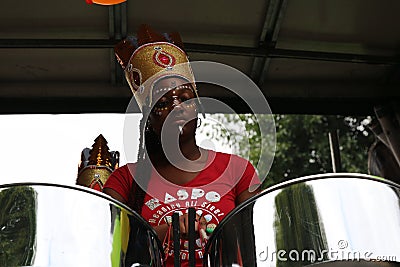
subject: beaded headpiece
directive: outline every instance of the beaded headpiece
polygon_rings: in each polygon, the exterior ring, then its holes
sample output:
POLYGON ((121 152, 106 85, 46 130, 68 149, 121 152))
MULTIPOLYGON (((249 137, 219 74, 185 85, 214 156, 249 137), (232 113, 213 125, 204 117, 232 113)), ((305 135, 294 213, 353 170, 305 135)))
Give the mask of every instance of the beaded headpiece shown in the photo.
POLYGON ((151 29, 148 25, 142 25, 139 30, 136 38, 130 37, 122 41, 115 46, 115 53, 118 61, 121 65, 124 71, 126 79, 134 95, 140 109, 143 111, 143 106, 152 106, 152 100, 154 93, 153 88, 157 81, 165 77, 169 77, 173 76, 181 78, 187 82, 184 83, 191 83, 195 94, 197 96, 194 77, 186 52, 183 49, 183 44, 178 33, 174 33, 164 34, 160 34, 151 29))

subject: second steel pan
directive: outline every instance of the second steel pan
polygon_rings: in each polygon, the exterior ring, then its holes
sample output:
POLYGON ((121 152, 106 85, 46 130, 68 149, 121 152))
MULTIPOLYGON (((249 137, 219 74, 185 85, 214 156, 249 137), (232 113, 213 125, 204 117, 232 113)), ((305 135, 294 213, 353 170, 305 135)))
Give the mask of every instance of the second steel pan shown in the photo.
POLYGON ((163 253, 156 234, 152 228, 138 215, 125 206, 105 195, 93 190, 78 186, 66 186, 46 184, 13 184, 0 186, 0 266, 67 266, 126 267, 137 266, 162 266, 163 253))
POLYGON ((375 177, 359 174, 324 174, 295 179, 272 187, 239 206, 222 221, 215 230, 206 247, 205 266, 246 266, 291 267, 304 266, 327 267, 344 266, 348 267, 371 266, 400 266, 400 188, 397 184, 375 177))

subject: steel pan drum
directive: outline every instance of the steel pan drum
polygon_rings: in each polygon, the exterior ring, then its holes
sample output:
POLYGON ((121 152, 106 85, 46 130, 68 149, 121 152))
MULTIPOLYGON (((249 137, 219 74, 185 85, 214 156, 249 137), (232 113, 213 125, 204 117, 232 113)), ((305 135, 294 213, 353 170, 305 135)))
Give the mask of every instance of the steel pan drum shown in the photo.
POLYGON ((271 187, 237 207, 217 226, 206 247, 205 266, 305 266, 326 267, 345 266, 349 267, 368 266, 400 266, 400 186, 380 178, 359 174, 325 174, 299 178, 271 187))
POLYGON ((162 266, 163 253, 157 236, 152 228, 138 215, 127 207, 99 192, 79 186, 66 186, 46 184, 13 184, 0 186, 0 266, 106 266, 162 266))

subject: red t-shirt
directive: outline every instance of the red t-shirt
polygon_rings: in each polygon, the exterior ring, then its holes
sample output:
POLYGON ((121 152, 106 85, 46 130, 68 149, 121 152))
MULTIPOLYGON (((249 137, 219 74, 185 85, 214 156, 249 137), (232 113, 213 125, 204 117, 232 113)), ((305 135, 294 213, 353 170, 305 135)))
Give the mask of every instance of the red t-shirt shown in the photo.
MULTIPOLYGON (((163 178, 153 169, 147 188, 141 215, 151 226, 157 226, 165 223, 175 211, 185 213, 188 207, 194 207, 199 215, 203 216, 207 223, 207 234, 210 235, 214 229, 221 221, 236 205, 235 201, 238 195, 251 187, 257 187, 260 182, 254 168, 250 162, 238 156, 212 151, 208 151, 208 157, 206 167, 193 179, 189 182, 183 185, 179 185, 173 184, 163 178)), ((131 191, 133 178, 135 172, 136 164, 127 164, 114 171, 108 179, 104 187, 112 189, 120 194, 127 202, 131 191)), ((199 238, 196 242, 196 266, 202 266, 202 261, 204 250, 204 242, 199 238)), ((181 240, 181 266, 188 266, 188 254, 187 241, 181 240)), ((171 247, 167 262, 167 266, 173 266, 173 250, 171 247)))

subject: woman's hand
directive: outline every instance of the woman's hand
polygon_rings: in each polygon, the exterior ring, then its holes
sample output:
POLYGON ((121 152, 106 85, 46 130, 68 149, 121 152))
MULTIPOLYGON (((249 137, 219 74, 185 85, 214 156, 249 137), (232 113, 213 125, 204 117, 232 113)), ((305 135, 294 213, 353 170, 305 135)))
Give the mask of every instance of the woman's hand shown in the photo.
MULTIPOLYGON (((189 229, 189 216, 188 212, 185 213, 179 216, 180 235, 182 239, 188 239, 189 229)), ((196 213, 195 226, 195 230, 196 232, 200 232, 204 231, 205 234, 205 232, 207 223, 200 210, 199 209, 196 213)))
MULTIPOLYGON (((207 239, 206 228, 207 223, 206 219, 202 216, 202 213, 199 209, 196 213, 195 227, 195 231, 199 233, 203 239, 207 239)), ((189 217, 187 212, 183 213, 180 211, 179 221, 180 233, 180 238, 183 239, 188 239, 189 226, 189 217)), ((168 228, 171 227, 170 236, 171 241, 173 239, 172 222, 172 217, 169 221, 164 224, 157 226, 153 227, 156 232, 160 240, 163 241, 168 233, 168 228)))

